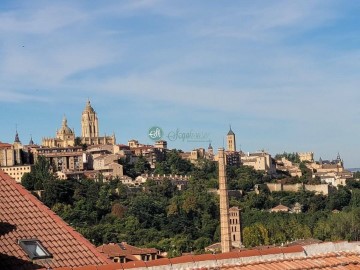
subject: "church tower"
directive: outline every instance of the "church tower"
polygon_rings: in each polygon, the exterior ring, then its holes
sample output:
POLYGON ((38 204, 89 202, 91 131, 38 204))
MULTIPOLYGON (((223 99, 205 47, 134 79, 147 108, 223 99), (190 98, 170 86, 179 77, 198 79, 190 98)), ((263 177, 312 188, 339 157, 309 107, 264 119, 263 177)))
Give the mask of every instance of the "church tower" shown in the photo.
POLYGON ((82 137, 91 138, 99 137, 98 119, 95 111, 92 107, 89 100, 88 100, 85 108, 82 114, 81 124, 82 130, 82 137))
POLYGON ((241 232, 241 228, 240 209, 237 207, 231 207, 229 210, 230 221, 231 241, 233 247, 235 247, 240 248, 242 245, 241 232))
POLYGON ((226 172, 225 157, 224 149, 219 147, 218 151, 219 163, 219 182, 220 204, 220 218, 221 240, 221 249, 222 253, 231 251, 231 237, 229 220, 229 204, 227 186, 226 172))
POLYGON ((22 159, 21 154, 23 147, 21 142, 19 138, 18 131, 16 130, 15 138, 14 141, 13 145, 14 153, 14 165, 21 165, 22 163, 22 159))
POLYGON ((211 143, 210 141, 208 148, 208 154, 213 156, 214 155, 213 148, 211 144, 211 143))
POLYGON ((236 144, 235 135, 231 128, 231 127, 230 125, 230 129, 227 135, 227 150, 233 152, 237 151, 236 150, 236 144))

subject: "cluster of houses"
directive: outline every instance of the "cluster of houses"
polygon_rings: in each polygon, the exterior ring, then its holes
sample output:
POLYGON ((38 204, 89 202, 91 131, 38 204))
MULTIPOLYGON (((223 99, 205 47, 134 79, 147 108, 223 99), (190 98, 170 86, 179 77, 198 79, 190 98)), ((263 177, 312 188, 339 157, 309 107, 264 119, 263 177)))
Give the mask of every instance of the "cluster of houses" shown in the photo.
MULTIPOLYGON (((98 125, 99 120, 95 111, 88 100, 82 113, 81 124, 81 137, 76 137, 74 130, 69 127, 65 116, 60 127, 57 131, 54 138, 49 137, 43 138, 40 145, 35 144, 31 138, 28 144, 22 145, 17 131, 13 143, 0 143, 0 168, 20 183, 23 175, 31 171, 33 165, 40 156, 44 156, 50 163, 54 172, 62 179, 87 177, 96 179, 100 173, 105 179, 118 178, 123 184, 133 187, 140 186, 148 180, 153 180, 158 184, 165 179, 168 179, 180 189, 186 187, 189 176, 167 175, 153 175, 145 174, 133 179, 124 174, 124 169, 121 160, 131 164, 137 161, 141 157, 146 159, 151 168, 155 168, 156 164, 165 160, 166 154, 169 150, 165 140, 156 141, 153 145, 143 144, 136 140, 129 140, 127 144, 116 144, 115 135, 109 136, 100 136, 98 125)), ((276 175, 280 173, 285 173, 292 177, 302 177, 302 171, 299 165, 285 158, 276 160, 268 153, 264 151, 249 153, 236 150, 236 137, 231 127, 226 137, 226 164, 236 166, 245 165, 270 175, 276 175)), ((298 153, 299 158, 312 173, 312 177, 320 180, 322 187, 307 186, 306 189, 327 194, 327 189, 346 184, 346 180, 353 177, 352 173, 344 169, 343 162, 339 156, 334 160, 330 161, 321 159, 317 162, 314 161, 314 155, 311 151, 306 153, 298 153)), ((218 157, 210 143, 207 149, 203 148, 198 148, 188 152, 180 152, 181 157, 195 164, 200 158, 218 162, 218 157)), ((269 186, 269 190, 293 190, 299 187, 292 187, 277 183, 269 186)))

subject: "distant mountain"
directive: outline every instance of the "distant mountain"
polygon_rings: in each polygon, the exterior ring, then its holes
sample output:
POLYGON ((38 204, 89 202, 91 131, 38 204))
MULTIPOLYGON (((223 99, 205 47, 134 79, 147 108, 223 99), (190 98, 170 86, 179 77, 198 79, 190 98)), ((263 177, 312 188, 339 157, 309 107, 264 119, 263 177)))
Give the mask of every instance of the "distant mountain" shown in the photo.
POLYGON ((345 169, 351 172, 356 172, 360 171, 360 168, 347 168, 349 169, 345 169))

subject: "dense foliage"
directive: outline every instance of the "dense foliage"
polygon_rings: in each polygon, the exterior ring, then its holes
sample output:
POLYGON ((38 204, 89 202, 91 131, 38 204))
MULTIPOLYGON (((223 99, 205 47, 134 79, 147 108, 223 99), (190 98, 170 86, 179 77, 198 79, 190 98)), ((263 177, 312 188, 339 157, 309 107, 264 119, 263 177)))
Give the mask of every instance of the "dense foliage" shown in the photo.
POLYGON ((281 154, 276 154, 275 157, 276 160, 283 158, 283 157, 290 161, 294 163, 300 163, 300 158, 298 154, 299 153, 289 153, 285 152, 281 154))
MULTIPOLYGON (((159 172, 181 173, 192 175, 186 190, 179 192, 170 180, 165 180, 159 185, 149 180, 141 189, 129 188, 116 179, 106 182, 100 176, 97 181, 86 179, 61 181, 49 172, 49 166, 44 159, 40 158, 33 172, 24 176, 22 183, 28 190, 43 189, 42 201, 96 245, 103 243, 125 241, 131 244, 141 246, 151 246, 168 252, 170 256, 176 256, 184 252, 203 252, 205 246, 219 241, 219 208, 217 195, 207 190, 217 187, 217 166, 215 162, 201 160, 195 165, 178 158, 180 153, 174 151, 155 169, 159 172)), ((269 177, 246 166, 227 168, 230 189, 240 189, 244 192, 239 198, 231 198, 230 204, 242 208, 243 244, 248 247, 259 245, 278 244, 297 239, 311 237, 323 240, 360 240, 360 195, 359 182, 351 179, 346 187, 342 187, 328 196, 316 195, 311 192, 270 192, 264 183, 271 181, 269 177), (297 203, 301 204, 303 213, 271 213, 267 210, 281 203, 291 208, 297 203), (258 185, 258 194, 254 190, 254 185, 258 185), (332 210, 339 210, 338 214, 332 210)), ((136 175, 150 170, 148 164, 142 159, 135 165, 124 164, 136 175)))

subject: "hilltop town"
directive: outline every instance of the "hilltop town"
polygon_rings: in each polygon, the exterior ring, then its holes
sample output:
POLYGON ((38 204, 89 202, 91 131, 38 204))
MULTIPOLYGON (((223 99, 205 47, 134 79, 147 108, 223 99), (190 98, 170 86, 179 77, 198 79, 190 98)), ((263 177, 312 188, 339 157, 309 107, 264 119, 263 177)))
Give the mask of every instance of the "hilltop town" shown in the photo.
MULTIPOLYGON (((100 175, 108 180, 118 178, 125 185, 129 187, 139 187, 148 180, 160 181, 166 178, 172 179, 180 189, 185 186, 190 177, 188 173, 167 172, 159 169, 160 165, 165 161, 167 153, 174 151, 169 149, 165 140, 154 141, 154 145, 143 144, 135 139, 131 139, 125 144, 116 144, 116 134, 100 136, 99 125, 99 120, 95 111, 88 100, 82 113, 81 122, 81 136, 76 136, 74 130, 69 127, 65 115, 60 126, 55 133, 55 137, 43 137, 40 144, 34 144, 32 137, 28 144, 22 144, 16 131, 14 142, 0 142, 0 168, 20 183, 24 174, 31 171, 39 156, 43 156, 50 163, 52 172, 60 179, 80 178, 85 177, 94 179, 100 175), (143 169, 134 173, 127 170, 127 165, 134 165, 144 162, 143 169)), ((326 195, 334 188, 346 185, 346 179, 353 179, 353 173, 344 169, 344 163, 339 154, 334 160, 321 160, 315 161, 313 152, 286 153, 278 154, 274 157, 264 151, 249 153, 236 149, 236 136, 231 127, 226 136, 226 147, 225 156, 227 165, 237 167, 246 166, 269 177, 269 179, 277 179, 277 181, 269 181, 267 185, 270 191, 297 191, 301 188, 326 195)), ((210 143, 207 149, 203 148, 196 148, 189 152, 185 152, 180 149, 177 150, 181 158, 195 166, 205 160, 211 162, 218 162, 218 156, 210 143)))
POLYGON ((22 144, 17 131, 13 143, 0 142, 0 169, 28 190, 94 244, 99 252, 115 263, 125 263, 158 260, 162 258, 172 258, 189 254, 224 253, 256 247, 295 245, 299 243, 316 244, 331 240, 359 240, 359 222, 349 221, 360 218, 357 211, 360 204, 360 189, 359 174, 346 170, 339 153, 335 160, 314 160, 314 152, 282 153, 273 156, 266 152, 247 153, 236 150, 236 136, 231 127, 226 136, 226 149, 220 148, 215 152, 211 143, 207 149, 198 148, 186 153, 180 149, 169 149, 166 140, 156 140, 153 145, 142 144, 136 139, 129 140, 127 144, 117 144, 115 135, 100 137, 98 117, 89 100, 81 116, 81 136, 77 137, 64 118, 54 137, 44 137, 40 145, 35 144, 31 138, 29 144, 22 144))

